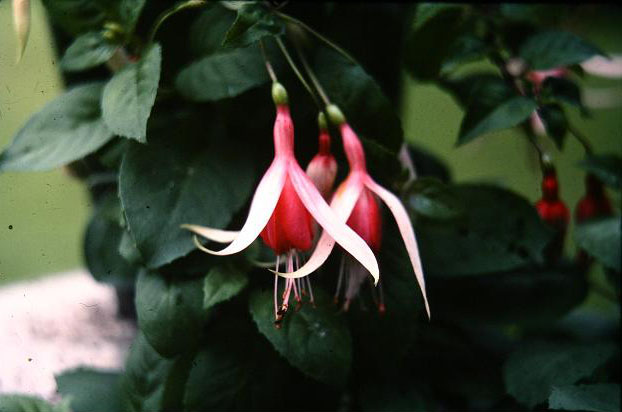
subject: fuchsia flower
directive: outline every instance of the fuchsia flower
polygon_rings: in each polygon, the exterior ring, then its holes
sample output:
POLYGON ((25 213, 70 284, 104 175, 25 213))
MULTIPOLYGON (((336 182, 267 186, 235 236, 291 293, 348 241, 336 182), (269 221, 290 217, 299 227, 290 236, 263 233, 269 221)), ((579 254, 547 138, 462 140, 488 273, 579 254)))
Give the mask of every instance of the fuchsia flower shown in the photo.
MULTIPOLYGON (((399 199, 393 194, 375 182, 367 173, 364 150, 360 141, 345 119, 340 110, 335 105, 329 105, 327 110, 331 120, 340 127, 344 148, 350 167, 350 173, 344 182, 338 187, 331 201, 331 207, 343 222, 347 222, 374 250, 379 250, 381 239, 381 221, 377 197, 381 199, 388 207, 395 219, 404 242, 418 283, 421 290, 428 317, 430 312, 425 289, 425 282, 414 231, 407 212, 399 199)), ((278 273, 287 278, 304 277, 318 268, 326 261, 335 244, 329 232, 323 231, 316 248, 306 264, 297 270, 290 273, 278 273)), ((362 281, 367 275, 364 269, 359 265, 349 265, 346 292, 346 302, 344 309, 348 307, 350 300, 355 296, 362 281)), ((338 294, 342 282, 341 275, 338 284, 338 294)), ((383 310, 382 301, 378 309, 383 310)))
POLYGON ((277 255, 276 273, 280 274, 279 255, 286 255, 286 271, 282 275, 287 278, 280 308, 277 302, 278 288, 278 277, 275 277, 274 297, 275 305, 275 315, 277 326, 287 309, 290 295, 293 289, 296 300, 301 301, 302 290, 308 287, 312 298, 309 280, 303 281, 287 276, 288 272, 293 272, 298 263, 298 253, 310 249, 313 243, 313 219, 330 235, 330 243, 338 243, 370 272, 377 282, 379 271, 374 254, 364 241, 336 215, 323 198, 310 179, 300 167, 294 155, 294 130, 287 100, 287 93, 283 86, 275 82, 272 91, 273 99, 277 107, 277 115, 274 127, 275 158, 258 185, 252 200, 247 220, 239 232, 229 231, 193 225, 181 225, 185 228, 211 241, 230 244, 219 252, 208 249, 195 240, 200 249, 213 255, 229 255, 245 250, 259 235, 277 255))
POLYGON ((337 173, 337 163, 334 157, 330 151, 330 136, 327 129, 326 119, 324 113, 319 113, 318 122, 320 131, 319 140, 319 152, 313 158, 307 166, 306 172, 325 199, 329 200, 337 173))

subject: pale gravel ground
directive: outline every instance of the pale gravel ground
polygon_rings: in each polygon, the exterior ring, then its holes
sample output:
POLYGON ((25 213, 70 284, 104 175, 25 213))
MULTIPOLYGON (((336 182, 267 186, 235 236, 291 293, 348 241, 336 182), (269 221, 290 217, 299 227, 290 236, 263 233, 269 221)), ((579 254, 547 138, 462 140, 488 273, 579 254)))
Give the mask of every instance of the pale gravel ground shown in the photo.
POLYGON ((65 370, 81 366, 108 369, 121 369, 135 333, 135 328, 132 322, 118 319, 116 315, 117 307, 115 291, 112 287, 98 283, 86 272, 78 270, 50 276, 39 280, 9 285, 0 289, 0 394, 16 392, 39 396, 49 400, 58 400, 54 375, 65 370))

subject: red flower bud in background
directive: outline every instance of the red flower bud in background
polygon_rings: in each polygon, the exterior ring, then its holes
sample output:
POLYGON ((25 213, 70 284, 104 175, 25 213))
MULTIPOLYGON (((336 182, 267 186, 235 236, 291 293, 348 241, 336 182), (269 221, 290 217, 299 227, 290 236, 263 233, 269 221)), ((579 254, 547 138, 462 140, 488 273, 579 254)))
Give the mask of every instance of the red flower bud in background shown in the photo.
POLYGON ((555 236, 545 251, 546 260, 553 263, 560 258, 562 253, 565 236, 570 217, 569 211, 567 207, 559 198, 559 185, 554 167, 547 161, 545 161, 543 181, 542 182, 542 198, 537 202, 535 206, 542 220, 544 221, 556 231, 555 236))
POLYGON ((306 172, 324 198, 329 201, 333 187, 337 172, 337 163, 334 157, 330 151, 331 140, 327 128, 326 120, 324 114, 320 113, 318 119, 320 132, 319 139, 319 150, 307 166, 306 172))

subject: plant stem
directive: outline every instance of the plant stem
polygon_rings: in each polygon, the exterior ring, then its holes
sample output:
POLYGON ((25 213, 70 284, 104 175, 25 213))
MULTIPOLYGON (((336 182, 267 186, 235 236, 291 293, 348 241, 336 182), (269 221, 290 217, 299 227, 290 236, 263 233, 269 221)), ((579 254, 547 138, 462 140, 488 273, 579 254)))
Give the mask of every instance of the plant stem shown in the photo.
POLYGON ((306 72, 310 78, 322 100, 327 107, 331 103, 324 90, 307 61, 304 55, 301 51, 297 44, 296 46, 297 53, 301 61, 306 72))
POLYGON ((290 55, 281 39, 278 37, 274 37, 280 49, 284 55, 288 63, 292 69, 307 91, 308 91, 317 107, 321 108, 320 102, 318 101, 317 97, 306 80, 304 78, 296 65, 290 55))
POLYGON ((185 8, 200 7, 208 4, 206 0, 189 0, 185 2, 174 6, 165 11, 159 16, 151 30, 148 38, 150 43, 152 43, 158 30, 165 20, 166 20, 171 16, 182 10, 187 9, 185 8))
POLYGON ((293 17, 283 13, 275 10, 274 13, 283 19, 298 25, 304 29, 335 50, 346 58, 353 63, 359 65, 358 61, 342 48, 334 43, 324 36, 303 22, 293 17))
POLYGON ((267 57, 262 40, 259 40, 259 45, 265 64, 268 73, 273 83, 275 83, 278 81, 276 75, 272 66, 267 57))

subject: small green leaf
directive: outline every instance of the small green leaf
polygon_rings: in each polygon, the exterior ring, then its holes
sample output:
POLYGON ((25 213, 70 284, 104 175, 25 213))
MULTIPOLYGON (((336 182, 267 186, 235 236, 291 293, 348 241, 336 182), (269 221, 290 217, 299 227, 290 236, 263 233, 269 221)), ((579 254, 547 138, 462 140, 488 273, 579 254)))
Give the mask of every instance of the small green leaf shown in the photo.
POLYGON ((121 379, 121 387, 123 391, 126 409, 131 412, 146 412, 166 410, 181 410, 181 399, 184 383, 183 374, 179 374, 178 369, 188 369, 190 365, 184 365, 184 358, 172 360, 162 357, 149 343, 140 330, 131 346, 125 366, 125 371, 121 379))
POLYGON ((61 60, 60 64, 62 69, 66 71, 79 71, 91 68, 99 65, 107 61, 114 53, 119 46, 118 45, 110 44, 105 40, 101 32, 95 31, 88 32, 76 38, 66 51, 61 60))
POLYGON ((489 46, 481 39, 471 34, 464 34, 466 35, 459 36, 450 46, 442 63, 441 70, 443 72, 447 72, 456 69, 463 64, 479 60, 485 58, 489 50, 489 46))
POLYGON ((622 189, 622 157, 611 154, 605 154, 603 155, 588 155, 584 160, 579 163, 580 166, 600 179, 606 184, 616 189, 622 189))
POLYGON ((622 235, 621 228, 622 221, 620 217, 611 217, 604 219, 595 221, 591 221, 577 225, 575 232, 575 240, 577 244, 589 254, 593 256, 605 266, 613 269, 620 273, 621 269, 622 251, 621 238, 622 235))
POLYGON ((0 154, 0 171, 15 171, 48 170, 69 163, 93 152, 100 148, 112 138, 113 134, 105 125, 101 117, 99 105, 103 84, 98 82, 76 87, 60 96, 49 103, 40 111, 32 116, 24 126, 16 134, 10 146, 0 154))
POLYGON ((546 98, 553 99, 573 105, 585 110, 585 109, 582 103, 581 94, 580 90, 576 83, 568 79, 550 76, 545 79, 542 84, 541 97, 546 98))
POLYGON ((209 130, 214 135, 211 142, 205 139, 198 148, 183 137, 169 140, 169 133, 179 133, 179 126, 174 124, 162 132, 167 139, 155 139, 148 145, 134 144, 126 154, 120 168, 119 191, 129 230, 147 267, 159 267, 187 254, 196 248, 189 231, 179 228, 181 224, 188 223, 223 228, 228 224, 232 216, 243 206, 251 192, 254 173, 253 166, 247 152, 238 150, 214 130, 209 130))
POLYGON ((227 31, 234 21, 236 17, 235 12, 227 9, 219 3, 207 3, 196 20, 191 24, 188 40, 189 46, 194 56, 201 57, 215 53, 220 49, 227 31))
POLYGON ((564 141, 568 128, 568 123, 562 107, 558 104, 546 104, 539 108, 538 109, 538 113, 545 127, 546 132, 553 140, 559 149, 562 150, 564 141))
POLYGON ((118 15, 126 30, 131 32, 136 24, 143 8, 145 4, 146 0, 118 0, 118 15))
POLYGON ((517 95, 513 91, 499 75, 488 73, 474 73, 455 79, 445 80, 440 84, 445 88, 455 97, 457 101, 462 107, 471 111, 475 109, 485 113, 490 111, 495 107, 517 95))
POLYGON ((270 80, 260 53, 256 46, 251 46, 247 48, 236 49, 231 51, 213 54, 196 61, 181 71, 178 75, 175 82, 176 87, 183 96, 194 101, 215 101, 236 96, 248 90, 262 85, 270 80))
POLYGON ((71 408, 73 412, 122 412, 121 390, 119 383, 121 374, 117 371, 110 371, 85 368, 78 368, 69 371, 65 371, 60 374, 55 376, 57 387, 57 392, 70 400, 71 408))
POLYGON ((223 47, 246 47, 258 41, 267 36, 277 36, 285 33, 285 26, 275 15, 270 12, 262 5, 258 3, 248 3, 242 5, 237 11, 237 18, 227 32, 223 43, 223 47))
POLYGON ((148 49, 137 63, 131 63, 115 74, 105 87, 102 98, 102 113, 107 126, 115 133, 122 136, 135 139, 143 143, 146 142, 146 132, 147 122, 156 97, 160 77, 161 55, 161 47, 156 43, 148 49))
POLYGON ((203 306, 206 310, 219 303, 232 298, 242 291, 248 283, 248 276, 243 272, 241 268, 230 265, 224 264, 212 268, 205 278, 203 286, 203 291, 204 295, 203 306))
POLYGON ((69 402, 65 400, 55 405, 37 397, 25 395, 13 394, 0 394, 0 412, 70 412, 69 402))
POLYGON ((519 52, 519 56, 527 62, 532 70, 543 70, 580 63, 596 55, 603 55, 602 51, 587 41, 571 33, 557 30, 546 30, 538 33, 526 39, 520 48, 519 52))
POLYGON ((590 377, 595 370, 607 362, 614 354, 616 350, 616 345, 607 343, 571 344, 536 343, 528 345, 523 345, 516 351, 511 354, 504 367, 504 379, 508 393, 520 402, 530 408, 543 403, 548 399, 554 387, 572 384, 584 378, 590 377))
POLYGON ((316 57, 315 69, 320 82, 326 90, 332 101, 340 107, 353 129, 363 137, 370 139, 392 152, 397 153, 403 141, 403 132, 400 120, 396 113, 396 107, 388 100, 375 80, 360 66, 348 60, 343 56, 332 50, 326 49, 321 49, 316 57))
POLYGON ((502 103, 489 112, 484 114, 468 109, 462 121, 457 145, 461 145, 467 143, 484 134, 498 131, 516 126, 527 119, 536 109, 537 105, 535 101, 529 98, 521 96, 516 96, 502 103))
POLYGON ((208 311, 203 308, 202 278, 187 280, 173 280, 154 272, 141 271, 138 277, 136 285, 136 308, 139 327, 149 342, 162 356, 171 357, 193 346, 199 338, 203 325, 208 317, 208 311))
POLYGON ((621 401, 621 389, 620 384, 599 383, 599 384, 570 385, 558 387, 554 387, 549 399, 549 408, 557 410, 584 411, 603 412, 616 412, 620 411, 621 401))
POLYGON ((274 308, 272 292, 257 292, 252 295, 250 301, 250 310, 253 318, 260 332, 271 342, 274 347, 290 364, 309 376, 322 382, 332 385, 341 386, 345 384, 350 371, 352 352, 352 341, 343 315, 338 314, 329 300, 320 290, 315 290, 316 307, 305 303, 299 311, 294 311, 293 306, 285 316, 279 329, 274 325, 274 308))

